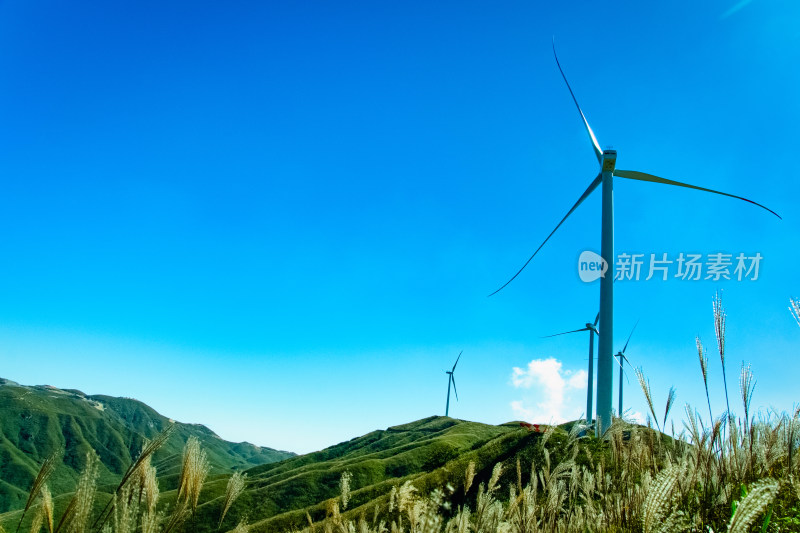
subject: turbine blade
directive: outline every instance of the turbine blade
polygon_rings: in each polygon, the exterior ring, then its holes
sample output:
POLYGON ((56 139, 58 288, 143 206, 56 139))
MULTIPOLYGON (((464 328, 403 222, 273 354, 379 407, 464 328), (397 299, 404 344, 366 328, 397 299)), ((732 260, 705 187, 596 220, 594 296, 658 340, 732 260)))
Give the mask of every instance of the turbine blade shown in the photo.
POLYGON ((451 373, 450 377, 452 381, 454 391, 457 402, 458 401, 458 397, 457 392, 455 381, 453 376, 451 373))
POLYGON ((452 369, 451 373, 454 372, 454 371, 462 353, 463 353, 463 349, 459 354, 455 363, 452 369))
POLYGON ((540 337, 543 338, 548 338, 562 335, 567 334, 585 331, 589 331, 589 328, 581 328, 583 329, 574 330, 557 334, 540 337))
POLYGON ((615 354, 616 359, 615 360, 619 366, 624 372, 624 368, 622 364, 620 356, 621 354, 619 353, 617 354, 615 354))
POLYGON ((596 327, 599 321, 600 316, 600 312, 599 311, 594 322, 594 326, 596 327))
POLYGON ((497 293, 513 281, 524 269, 552 236, 564 222, 576 209, 598 186, 602 181, 602 174, 598 174, 586 190, 569 211, 562 219, 555 228, 523 265, 507 282, 495 291, 487 296, 489 297, 497 293))
MULTIPOLYGON (((628 378, 627 373, 624 369, 624 365, 619 359, 618 361, 618 365, 619 363, 621 370, 622 368, 622 374, 625 376, 626 382, 630 383, 628 378)), ((622 353, 621 352, 617 354, 618 357, 626 362, 630 365, 630 363, 626 356, 622 353)))
POLYGON ((581 109, 561 66, 556 53, 554 38, 553 39, 553 50, 556 62, 563 79, 581 116, 582 120, 591 140, 594 151, 598 162, 602 162, 602 151, 596 138, 584 114, 581 109))
POLYGON ((768 211, 780 219, 780 215, 763 205, 743 197, 702 187, 663 178, 649 174, 636 171, 620 170, 614 170, 613 175, 629 179, 674 185, 694 189, 718 194, 742 200, 760 207, 768 211))
POLYGON ((623 357, 633 333, 638 325, 639 321, 638 319, 632 330, 627 340, 621 353, 623 357))

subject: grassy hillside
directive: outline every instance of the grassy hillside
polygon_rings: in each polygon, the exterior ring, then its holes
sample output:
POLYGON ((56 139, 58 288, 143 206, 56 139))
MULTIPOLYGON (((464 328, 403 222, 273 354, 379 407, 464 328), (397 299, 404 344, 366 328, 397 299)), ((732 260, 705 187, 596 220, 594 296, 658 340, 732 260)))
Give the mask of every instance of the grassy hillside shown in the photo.
MULTIPOLYGON (((616 419, 605 438, 580 437, 566 425, 532 433, 515 423, 493 426, 441 417, 433 417, 371 433, 321 451, 248 469, 240 492, 219 528, 217 524, 226 503, 226 490, 241 474, 207 474, 199 448, 182 456, 202 459, 184 461, 180 477, 186 481, 179 497, 174 473, 157 479, 155 469, 146 467, 141 481, 133 481, 117 500, 117 512, 113 513, 113 533, 136 532, 148 520, 147 532, 206 532, 395 533, 497 531, 516 533, 578 531, 705 531, 709 525, 715 531, 746 532, 755 524, 764 532, 771 520, 782 531, 799 531, 800 461, 796 452, 800 410, 772 421, 749 422, 750 431, 723 436, 719 430, 701 431, 695 420, 691 428, 694 445, 671 438, 655 430, 616 419), (338 485, 350 475, 347 491, 338 485)), ((87 528, 110 500, 108 491, 96 493, 92 515, 73 521, 64 531, 101 531, 100 526, 87 528)), ((30 523, 41 517, 47 498, 40 497, 23 522, 22 531, 31 531, 30 523)), ((65 516, 71 494, 55 496, 49 516, 65 516)), ((20 510, 0 515, 0 525, 9 530, 16 528, 20 510)))
MULTIPOLYGON (((87 451, 94 450, 100 458, 99 487, 115 485, 124 471, 140 451, 145 440, 154 437, 173 421, 137 400, 98 395, 90 396, 76 390, 64 390, 49 386, 25 386, 0 378, 0 512, 24 506, 28 491, 40 466, 47 457, 60 450, 64 454, 48 484, 55 495, 73 491, 80 472, 85 465, 87 451)), ((175 431, 153 459, 161 476, 175 477, 180 469, 180 458, 184 444, 190 436, 198 437, 207 453, 213 474, 218 475, 284 459, 295 454, 242 443, 231 443, 223 440, 205 426, 178 423, 175 431)))
MULTIPOLYGON (((247 517, 251 532, 285 530, 302 527, 307 523, 306 512, 315 521, 324 520, 327 511, 326 502, 340 494, 339 482, 343 472, 350 472, 352 492, 348 509, 350 513, 359 513, 378 504, 385 505, 390 491, 411 480, 421 494, 443 486, 455 478, 462 478, 469 462, 476 463, 475 483, 488 480, 493 466, 500 461, 513 463, 518 456, 524 465, 541 459, 541 449, 533 445, 542 434, 528 432, 517 423, 494 426, 442 417, 431 417, 419 421, 375 431, 320 451, 246 469, 247 480, 245 489, 228 512, 221 531, 232 529, 241 517, 247 517)), ((230 474, 215 468, 209 475, 202 488, 199 505, 186 530, 196 532, 216 531, 230 474)), ((181 461, 177 454, 166 454, 162 452, 155 464, 159 472, 160 506, 166 509, 176 508, 178 473, 181 461)), ((74 485, 66 493, 54 488, 57 515, 66 505, 74 485)), ((9 529, 20 517, 17 510, 0 516, 0 524, 9 529)), ((559 460, 559 442, 567 436, 562 430, 552 436, 553 460, 559 460)), ((105 494, 99 494, 95 506, 95 513, 108 501, 108 487, 105 494)), ((457 494, 451 499, 455 504, 464 498, 465 494, 457 494)), ((213 466, 215 460, 209 448, 208 459, 213 466)))
MULTIPOLYGON (((437 416, 373 432, 317 452, 255 467, 247 471, 247 487, 229 512, 222 530, 231 529, 239 518, 247 515, 251 532, 299 529, 307 525, 306 513, 316 522, 326 517, 326 501, 339 495, 339 481, 343 472, 350 472, 352 492, 348 509, 352 513, 371 512, 375 505, 385 505, 391 489, 411 480, 421 494, 444 486, 455 478, 462 479, 470 460, 476 463, 476 482, 488 480, 493 466, 500 461, 514 463, 518 456, 525 466, 542 459, 541 450, 533 445, 542 434, 528 432, 517 423, 495 426, 437 416)), ((214 531, 222 506, 228 475, 206 481, 192 529, 197 532, 214 531)), ((561 431, 552 436, 553 460, 560 460, 559 443, 566 438, 566 432, 561 431)), ((173 502, 176 495, 174 491, 161 494, 164 501, 173 502)), ((457 503, 465 497, 461 493, 450 500, 457 503)))

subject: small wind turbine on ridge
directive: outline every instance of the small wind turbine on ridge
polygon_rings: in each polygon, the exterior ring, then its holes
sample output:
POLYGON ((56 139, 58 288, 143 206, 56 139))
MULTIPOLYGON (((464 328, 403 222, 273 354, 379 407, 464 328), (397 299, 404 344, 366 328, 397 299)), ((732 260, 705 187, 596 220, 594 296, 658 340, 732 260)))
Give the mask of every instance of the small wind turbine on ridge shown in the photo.
POLYGON ((457 364, 463 351, 463 349, 459 354, 456 361, 453 366, 451 371, 445 371, 445 373, 449 375, 448 380, 448 387, 446 408, 446 412, 445 416, 449 416, 449 409, 450 389, 451 383, 456 397, 456 401, 458 401, 457 391, 454 379, 454 372, 457 364))
POLYGON ((593 382, 594 336, 599 334, 596 328, 601 314, 598 313, 593 324, 591 323, 586 323, 584 328, 547 336, 542 338, 548 338, 573 333, 585 331, 589 331, 589 352, 588 375, 587 394, 586 423, 591 426, 593 418, 593 382))
MULTIPOLYGON (((781 218, 778 214, 765 206, 743 197, 702 187, 676 181, 637 171, 616 169, 617 151, 611 149, 603 151, 580 106, 559 63, 553 40, 553 50, 556 63, 575 104, 591 143, 594 155, 600 167, 598 174, 567 213, 522 266, 508 281, 490 295, 496 294, 517 277, 564 222, 593 191, 602 185, 601 242, 601 256, 608 266, 614 266, 614 236, 613 183, 614 177, 683 187, 726 196, 742 200, 760 207, 781 218)), ((604 333, 599 339, 597 378, 597 423, 595 429, 597 435, 601 436, 610 425, 612 417, 613 371, 613 268, 609 268, 611 275, 602 275, 600 285, 600 327, 604 333)))
POLYGON ((625 355, 625 352, 632 336, 637 326, 639 321, 637 320, 629 335, 629 336, 622 350, 615 354, 620 368, 619 377, 619 390, 618 411, 618 415, 621 419, 623 412, 623 383, 622 381, 624 369, 624 362, 626 362, 630 365, 629 361, 625 355))

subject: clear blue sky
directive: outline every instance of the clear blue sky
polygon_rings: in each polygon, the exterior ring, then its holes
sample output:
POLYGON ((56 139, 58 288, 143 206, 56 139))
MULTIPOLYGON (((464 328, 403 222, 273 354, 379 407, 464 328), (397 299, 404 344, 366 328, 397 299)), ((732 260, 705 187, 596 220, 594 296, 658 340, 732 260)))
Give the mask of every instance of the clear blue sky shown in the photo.
MULTIPOLYGON (((797 142, 800 117, 800 4, 791 0, 680 2, 106 2, 0 1, 0 377, 140 399, 173 419, 206 424, 224 438, 302 452, 444 411, 448 369, 463 349, 456 377, 460 401, 451 403, 451 416, 490 423, 581 414, 585 395, 576 376, 586 365, 586 340, 583 336, 539 337, 582 326, 597 313, 599 287, 579 280, 576 259, 582 250, 599 250, 599 190, 571 217, 518 279, 497 295, 486 297, 516 271, 595 177, 598 165, 553 59, 550 40, 555 36, 563 67, 602 146, 618 149, 618 168, 638 170, 746 196, 779 212, 784 221, 741 201, 684 189, 616 179, 617 252, 762 254, 758 281, 646 281, 616 283, 616 345, 641 318, 627 355, 651 380, 659 410, 671 385, 677 388, 676 416, 685 402, 706 409, 693 337, 699 333, 710 352, 713 409, 722 413, 721 371, 713 334, 710 298, 721 288, 728 311, 728 381, 734 389, 742 359, 751 362, 756 376, 755 406, 789 410, 797 400, 799 329, 786 308, 798 294, 797 142), (514 368, 547 370, 514 382, 514 368)), ((631 381, 625 407, 644 414, 643 396, 631 381)))

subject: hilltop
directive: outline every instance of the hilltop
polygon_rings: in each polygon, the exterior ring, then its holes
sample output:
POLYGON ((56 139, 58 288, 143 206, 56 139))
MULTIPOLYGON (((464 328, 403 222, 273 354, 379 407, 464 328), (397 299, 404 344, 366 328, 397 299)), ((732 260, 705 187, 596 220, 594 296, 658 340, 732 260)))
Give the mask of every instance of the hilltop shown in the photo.
MULTIPOLYGON (((527 476, 532 461, 540 459, 541 449, 533 445, 542 435, 522 428, 518 421, 496 426, 439 416, 434 416, 417 421, 374 431, 320 451, 249 469, 247 487, 232 508, 222 529, 233 527, 238 517, 248 516, 251 532, 299 529, 307 526, 307 513, 315 523, 326 518, 326 502, 339 495, 339 480, 345 470, 352 475, 348 515, 371 514, 376 506, 386 507, 390 491, 409 480, 422 495, 462 478, 469 462, 474 461, 476 466, 475 484, 488 479, 495 464, 503 462, 510 467, 519 457, 527 476)), ((198 532, 215 530, 227 481, 227 475, 207 482, 204 488, 194 529, 198 532)), ((558 449, 568 434, 560 430, 551 437, 554 461, 560 456, 558 449)), ((454 505, 464 500, 464 494, 457 492, 450 497, 454 505)), ((504 481, 516 480, 516 472, 509 468, 504 481)), ((175 500, 173 491, 164 495, 166 501, 175 500)))

